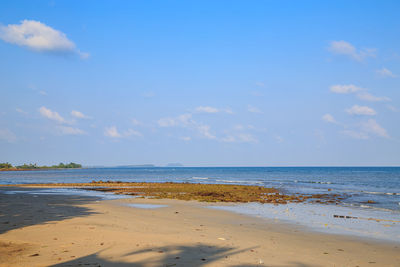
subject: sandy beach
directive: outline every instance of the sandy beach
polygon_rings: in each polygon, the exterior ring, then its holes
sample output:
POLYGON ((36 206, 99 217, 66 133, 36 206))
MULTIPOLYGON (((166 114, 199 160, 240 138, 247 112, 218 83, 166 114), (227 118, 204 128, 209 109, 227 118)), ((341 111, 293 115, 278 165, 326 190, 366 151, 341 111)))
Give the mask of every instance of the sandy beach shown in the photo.
POLYGON ((0 223, 0 266, 400 266, 400 249, 398 244, 380 242, 347 236, 333 235, 312 232, 299 226, 207 208, 208 204, 191 201, 145 199, 128 198, 113 200, 103 200, 93 197, 39 194, 3 194, 7 191, 18 190, 31 190, 29 188, 3 188, 0 197, 1 212, 0 223), (127 206, 130 204, 146 204, 165 205, 164 207, 149 209, 127 206))
POLYGON ((272 267, 400 267, 400 0, 265 1, 159 1, 0 0, 0 267, 38 266, 235 267, 267 266, 272 267))

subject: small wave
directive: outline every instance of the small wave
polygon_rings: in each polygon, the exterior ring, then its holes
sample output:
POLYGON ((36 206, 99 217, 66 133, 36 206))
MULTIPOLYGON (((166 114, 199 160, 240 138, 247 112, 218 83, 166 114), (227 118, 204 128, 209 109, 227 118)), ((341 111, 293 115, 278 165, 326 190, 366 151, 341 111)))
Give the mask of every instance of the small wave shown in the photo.
POLYGON ((328 181, 300 181, 296 180, 293 182, 298 183, 298 182, 302 183, 306 183, 319 184, 332 184, 332 182, 328 181))
POLYGON ((224 180, 218 179, 214 181, 218 182, 233 183, 239 183, 244 182, 246 181, 232 180, 224 180))
POLYGON ((237 183, 252 184, 263 184, 263 182, 256 181, 252 181, 238 180, 224 180, 218 179, 220 180, 214 180, 217 182, 232 183, 237 183))
POLYGON ((366 194, 379 195, 396 196, 400 196, 400 192, 385 192, 373 191, 355 190, 343 189, 339 191, 354 193, 361 193, 366 194))
POLYGON ((362 191, 360 192, 368 194, 383 195, 400 195, 400 193, 392 192, 382 192, 366 191, 362 191))
POLYGON ((207 180, 210 178, 206 177, 192 177, 192 179, 199 180, 207 180))

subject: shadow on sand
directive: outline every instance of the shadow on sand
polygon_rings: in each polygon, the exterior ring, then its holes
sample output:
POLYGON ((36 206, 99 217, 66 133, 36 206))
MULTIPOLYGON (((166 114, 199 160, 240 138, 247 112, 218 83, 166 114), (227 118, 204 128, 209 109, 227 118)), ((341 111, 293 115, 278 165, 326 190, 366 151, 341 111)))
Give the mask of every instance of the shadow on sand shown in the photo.
MULTIPOLYGON (((113 248, 104 249, 93 254, 51 266, 113 266, 120 267, 131 266, 135 267, 154 266, 172 267, 173 266, 185 266, 198 267, 210 265, 240 267, 246 266, 251 267, 255 266, 292 267, 317 267, 296 262, 292 262, 284 265, 272 265, 268 264, 268 259, 262 259, 262 263, 255 254, 248 264, 240 264, 230 260, 230 265, 227 260, 241 253, 250 251, 257 247, 251 247, 243 249, 226 246, 217 246, 202 244, 193 245, 169 246, 140 249, 136 247, 131 252, 118 255, 107 252, 113 248)), ((86 208, 79 206, 101 199, 96 197, 91 197, 68 195, 62 195, 52 194, 51 196, 40 194, 40 190, 36 189, 27 188, 0 187, 0 234, 4 233, 11 230, 34 225, 50 223, 76 217, 88 216, 95 213, 86 208), (16 193, 14 191, 25 191, 25 193, 20 192, 16 193), (31 194, 36 190, 38 194, 31 194)))
POLYGON ((31 194, 36 191, 40 193, 39 189, 7 187, 0 187, 0 234, 4 233, 11 230, 34 225, 46 223, 54 221, 59 221, 71 218, 90 215, 95 213, 84 207, 77 206, 98 200, 100 198, 69 195, 51 195, 51 198, 43 194, 31 194))
POLYGON ((53 267, 80 266, 104 266, 126 267, 130 266, 134 267, 157 266, 163 267, 184 266, 198 267, 205 266, 214 266, 213 264, 220 266, 243 267, 264 266, 281 267, 285 266, 290 267, 318 267, 315 265, 309 265, 297 262, 293 262, 283 265, 269 265, 267 260, 261 261, 255 255, 254 260, 255 264, 229 264, 223 261, 237 254, 255 249, 257 247, 252 247, 244 249, 239 249, 231 247, 209 246, 200 244, 192 246, 173 246, 161 247, 137 250, 122 255, 118 257, 108 258, 105 250, 83 257, 59 264, 53 265, 53 267))

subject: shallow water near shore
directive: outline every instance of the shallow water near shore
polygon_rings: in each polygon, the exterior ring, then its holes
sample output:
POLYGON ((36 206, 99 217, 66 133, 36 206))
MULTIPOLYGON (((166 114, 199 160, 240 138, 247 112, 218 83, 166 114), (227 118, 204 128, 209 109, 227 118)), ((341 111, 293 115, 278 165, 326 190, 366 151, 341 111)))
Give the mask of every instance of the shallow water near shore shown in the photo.
POLYGON ((67 196, 75 195, 89 197, 93 197, 98 198, 102 200, 112 200, 117 199, 132 198, 133 196, 122 195, 118 195, 113 193, 105 192, 101 192, 81 189, 71 188, 52 188, 40 189, 36 188, 32 189, 30 188, 26 188, 15 190, 3 190, 2 191, 0 187, 0 193, 7 194, 18 194, 25 193, 23 194, 42 195, 69 195, 67 196))
POLYGON ((282 221, 293 224, 298 224, 307 227, 308 230, 334 234, 349 235, 353 235, 365 238, 369 238, 400 243, 400 217, 398 212, 379 210, 372 211, 358 208, 309 203, 293 203, 277 205, 269 204, 250 203, 246 204, 220 205, 210 206, 210 208, 230 211, 246 215, 275 220, 277 222, 282 221))

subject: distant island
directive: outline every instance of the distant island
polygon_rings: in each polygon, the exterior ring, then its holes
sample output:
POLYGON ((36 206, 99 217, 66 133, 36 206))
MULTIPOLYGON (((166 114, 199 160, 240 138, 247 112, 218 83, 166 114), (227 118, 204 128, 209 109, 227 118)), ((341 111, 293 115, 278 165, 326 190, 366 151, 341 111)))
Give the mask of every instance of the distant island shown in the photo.
POLYGON ((25 170, 29 170, 48 169, 71 169, 82 168, 82 164, 72 163, 74 162, 63 164, 65 163, 61 163, 57 165, 47 166, 39 166, 36 164, 31 164, 33 163, 27 164, 25 162, 25 164, 17 166, 13 166, 13 165, 7 162, 8 163, 0 163, 0 171, 8 171, 25 170))

